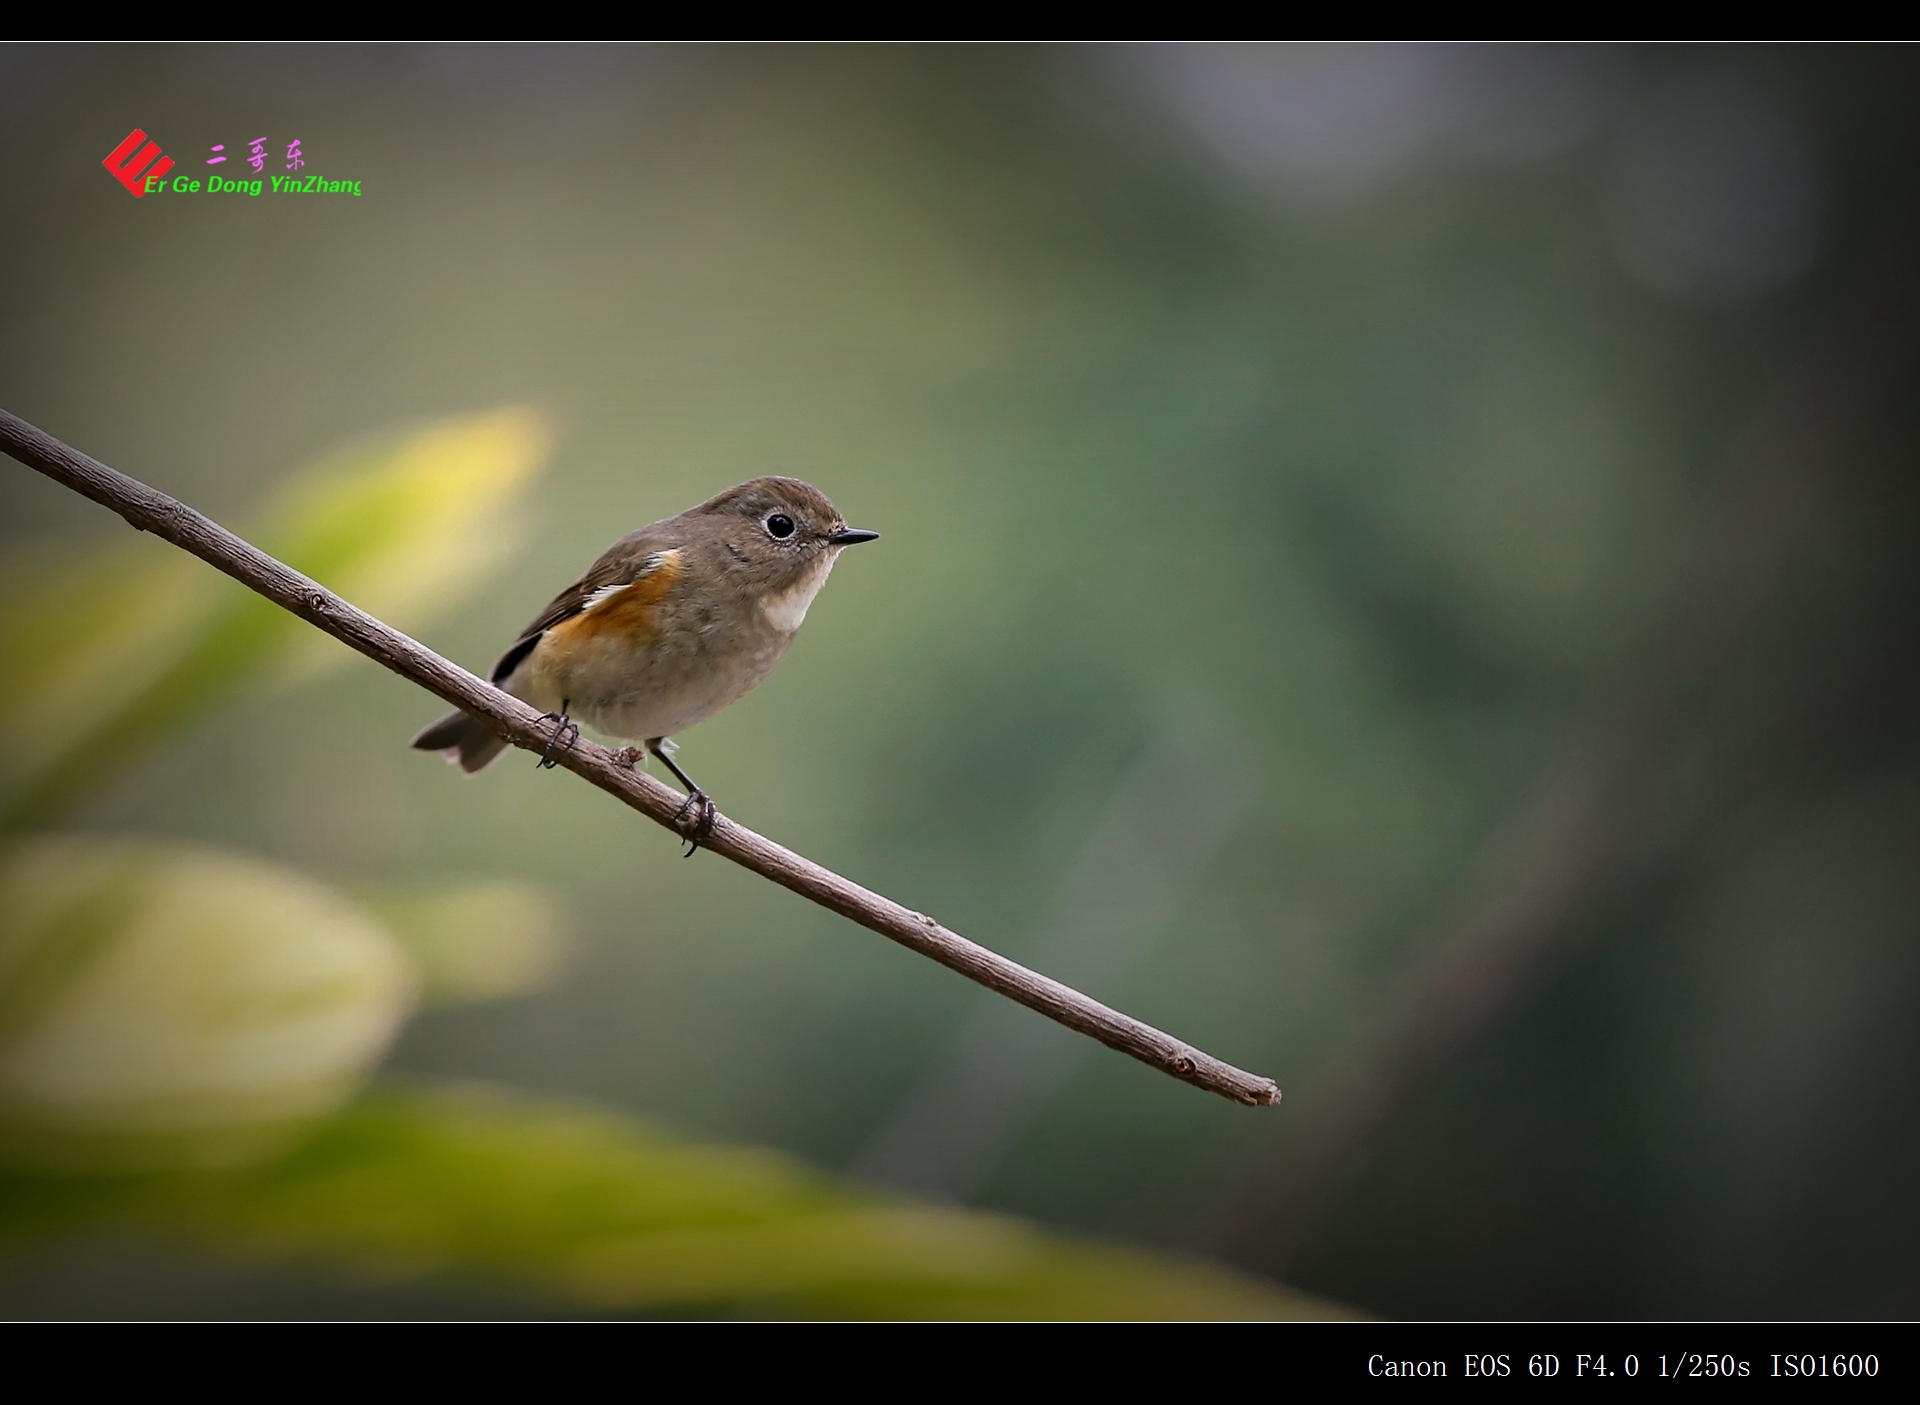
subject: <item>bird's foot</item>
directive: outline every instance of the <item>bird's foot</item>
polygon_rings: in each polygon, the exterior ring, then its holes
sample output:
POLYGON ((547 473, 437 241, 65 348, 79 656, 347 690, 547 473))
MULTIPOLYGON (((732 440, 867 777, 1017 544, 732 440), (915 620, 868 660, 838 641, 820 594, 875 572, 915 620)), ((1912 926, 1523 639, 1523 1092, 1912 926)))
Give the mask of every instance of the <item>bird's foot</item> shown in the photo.
POLYGON ((553 751, 563 734, 567 736, 567 742, 558 755, 563 756, 577 744, 580 734, 579 727, 571 722, 566 713, 547 712, 539 720, 555 722, 554 730, 540 759, 536 764, 538 769, 551 769, 557 766, 559 757, 553 751))
POLYGON ((711 837, 718 811, 709 797, 696 787, 688 793, 674 819, 675 826, 689 846, 682 857, 690 857, 697 851, 704 840, 711 837))
POLYGON ((643 748, 627 744, 610 754, 613 764, 621 768, 632 769, 643 765, 646 753, 643 748))

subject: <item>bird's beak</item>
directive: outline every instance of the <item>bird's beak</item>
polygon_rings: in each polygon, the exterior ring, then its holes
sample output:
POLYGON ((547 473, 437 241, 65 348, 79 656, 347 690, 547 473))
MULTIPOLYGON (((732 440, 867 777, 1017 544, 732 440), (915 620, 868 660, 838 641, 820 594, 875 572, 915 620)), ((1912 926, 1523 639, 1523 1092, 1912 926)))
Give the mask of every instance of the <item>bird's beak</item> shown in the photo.
POLYGON ((843 546, 870 541, 878 538, 879 534, 872 531, 853 529, 843 529, 827 539, 830 545, 843 546))

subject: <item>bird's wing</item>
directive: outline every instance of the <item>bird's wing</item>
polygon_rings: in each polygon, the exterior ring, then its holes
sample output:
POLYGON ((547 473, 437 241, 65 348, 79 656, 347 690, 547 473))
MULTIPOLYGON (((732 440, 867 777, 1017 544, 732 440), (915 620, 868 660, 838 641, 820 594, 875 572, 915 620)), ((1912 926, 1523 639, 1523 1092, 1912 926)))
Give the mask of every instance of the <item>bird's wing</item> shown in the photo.
POLYGON ((648 549, 642 534, 637 533, 612 547, 581 578, 562 591, 516 640, 495 664, 490 680, 501 686, 527 657, 547 630, 596 606, 632 584, 654 573, 669 559, 670 549, 648 549))

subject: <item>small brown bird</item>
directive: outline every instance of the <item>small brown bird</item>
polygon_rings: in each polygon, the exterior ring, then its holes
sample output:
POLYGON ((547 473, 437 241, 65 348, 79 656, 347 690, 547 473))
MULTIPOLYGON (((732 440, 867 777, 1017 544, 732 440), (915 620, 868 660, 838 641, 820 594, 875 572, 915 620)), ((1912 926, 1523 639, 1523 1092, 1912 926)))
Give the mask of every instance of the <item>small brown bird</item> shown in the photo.
MULTIPOLYGON (((764 679, 783 657, 843 547, 877 538, 876 532, 849 529, 829 499, 804 481, 765 476, 744 483, 678 515, 654 523, 619 540, 537 617, 498 661, 490 675, 494 684, 545 712, 555 723, 553 743, 578 739, 577 719, 612 737, 641 743, 619 753, 630 765, 649 752, 663 761, 687 790, 683 829, 692 851, 713 826, 713 802, 672 760, 670 737, 717 713, 764 679)), ((417 749, 440 752, 470 774, 488 765, 507 745, 485 723, 457 710, 424 729, 411 743, 417 749)), ((551 746, 540 764, 552 766, 551 746)))

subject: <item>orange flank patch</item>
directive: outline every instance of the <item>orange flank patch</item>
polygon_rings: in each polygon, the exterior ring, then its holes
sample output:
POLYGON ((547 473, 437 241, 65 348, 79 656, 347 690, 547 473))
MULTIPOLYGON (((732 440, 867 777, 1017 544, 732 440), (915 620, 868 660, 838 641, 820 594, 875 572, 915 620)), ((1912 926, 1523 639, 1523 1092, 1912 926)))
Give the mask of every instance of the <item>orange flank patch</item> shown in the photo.
POLYGON ((653 570, 579 614, 548 629, 547 637, 564 646, 583 644, 589 640, 646 639, 657 634, 658 607, 680 575, 682 557, 678 550, 662 552, 653 570))
POLYGON ((590 708, 633 687, 638 658, 661 633, 661 604, 682 571, 682 553, 671 550, 658 553, 650 570, 625 587, 596 593, 587 609, 545 629, 524 663, 511 677, 509 691, 546 711, 567 710, 574 705, 590 708))

